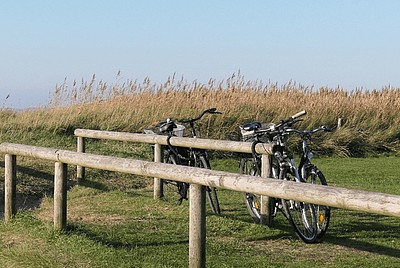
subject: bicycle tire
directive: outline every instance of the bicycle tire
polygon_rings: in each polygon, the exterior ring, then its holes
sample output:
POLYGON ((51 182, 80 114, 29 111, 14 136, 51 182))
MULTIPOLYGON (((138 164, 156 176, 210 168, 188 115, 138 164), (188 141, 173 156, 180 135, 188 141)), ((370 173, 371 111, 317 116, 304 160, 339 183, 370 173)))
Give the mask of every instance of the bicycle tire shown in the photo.
MULTIPOLYGON (((214 214, 221 214, 221 212, 218 198, 217 194, 216 189, 217 188, 213 187, 206 186, 206 191, 208 200, 211 208, 214 214)), ((211 167, 208 158, 205 157, 207 156, 201 155, 200 154, 199 160, 196 165, 197 167, 202 168, 211 169, 211 167)))
MULTIPOLYGON (((249 214, 252 219, 254 223, 261 224, 261 196, 256 194, 250 193, 244 193, 244 198, 246 207, 249 214)), ((240 164, 240 170, 241 174, 244 174, 254 176, 260 176, 259 172, 257 172, 257 168, 254 165, 253 161, 242 157, 240 164)), ((275 198, 267 197, 266 203, 267 207, 265 218, 265 225, 270 226, 272 225, 274 215, 275 207, 275 198)))
MULTIPOLYGON (((316 214, 317 224, 317 239, 318 239, 322 238, 325 234, 328 228, 330 220, 331 213, 330 212, 330 207, 326 206, 318 205, 314 205, 316 214)), ((316 167, 316 166, 312 165, 308 167, 306 171, 305 182, 319 185, 323 185, 326 186, 327 184, 326 179, 322 172, 316 167)))
MULTIPOLYGON (((282 207, 285 215, 289 222, 293 228, 297 236, 306 243, 314 243, 317 239, 317 222, 316 217, 315 208, 314 204, 291 200, 281 199, 282 207)), ((284 170, 281 175, 284 180, 292 181, 296 181, 293 175, 284 170)))
MULTIPOLYGON (((168 180, 163 180, 163 197, 165 197, 165 190, 170 184, 174 189, 169 191, 172 192, 177 193, 178 197, 178 202, 179 206, 181 204, 183 200, 188 200, 187 195, 189 187, 188 183, 181 182, 168 180)), ((180 163, 176 156, 173 154, 169 152, 168 151, 164 157, 164 163, 172 164, 175 165, 179 165, 180 163)))

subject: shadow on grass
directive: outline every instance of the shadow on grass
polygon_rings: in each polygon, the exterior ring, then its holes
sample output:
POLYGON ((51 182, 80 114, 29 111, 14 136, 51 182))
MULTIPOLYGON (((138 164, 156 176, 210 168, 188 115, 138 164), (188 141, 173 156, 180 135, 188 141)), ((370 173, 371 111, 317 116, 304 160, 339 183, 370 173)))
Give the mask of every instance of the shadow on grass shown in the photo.
MULTIPOLYGON (((34 195, 28 195, 17 193, 16 200, 16 206, 17 210, 31 210, 39 208, 42 200, 42 197, 34 195)), ((0 189, 0 197, 1 195, 0 204, 0 219, 3 219, 4 215, 4 205, 5 207, 4 200, 4 191, 0 189)))
MULTIPOLYGON (((49 173, 47 172, 39 171, 36 169, 21 166, 17 165, 16 170, 21 173, 37 178, 42 179, 54 181, 54 174, 49 173)), ((5 163, 4 161, 0 161, 0 167, 5 167, 5 163)))
MULTIPOLYGON (((387 244, 397 242, 397 246, 400 238, 400 234, 398 231, 400 221, 398 218, 366 213, 351 211, 343 211, 340 213, 346 213, 348 218, 339 224, 341 225, 333 227, 331 232, 328 231, 326 236, 323 240, 323 242, 372 253, 391 257, 400 258, 400 248, 392 247, 389 245, 383 245, 382 242, 387 244)), ((333 217, 332 221, 336 221, 333 217)))
MULTIPOLYGON (((39 208, 41 203, 44 196, 53 196, 54 189, 52 185, 51 187, 47 188, 42 191, 38 192, 34 194, 20 193, 16 192, 16 207, 17 211, 20 210, 33 210, 39 208)), ((54 174, 27 167, 17 165, 16 169, 17 173, 17 178, 21 173, 30 177, 37 179, 49 181, 54 182, 54 174)), ((0 190, 0 218, 4 218, 4 209, 5 203, 4 205, 5 200, 4 193, 4 182, 2 182, 2 190, 0 190)), ((68 181, 68 189, 69 189, 76 183, 72 181, 68 181)), ((5 168, 5 162, 0 160, 0 167, 5 168)))
POLYGON ((112 247, 116 249, 130 249, 140 247, 168 246, 169 245, 185 245, 189 243, 189 239, 185 239, 166 241, 162 241, 146 242, 142 240, 138 239, 137 241, 122 242, 109 239, 100 234, 98 234, 81 225, 69 224, 66 231, 81 234, 95 242, 103 245, 112 247))
MULTIPOLYGON (((400 221, 398 218, 351 211, 343 211, 347 215, 345 219, 339 219, 342 216, 338 214, 336 219, 334 213, 331 220, 331 228, 328 228, 327 234, 318 243, 336 245, 346 248, 391 257, 400 258, 400 248, 389 244, 399 241, 400 235, 398 228, 400 221), (340 221, 336 227, 334 224, 340 221)), ((293 229, 285 219, 275 220, 271 227, 264 227, 282 231, 282 233, 274 235, 267 235, 253 239, 247 240, 257 242, 285 239, 290 237, 301 241, 294 233, 293 229)), ((242 211, 234 209, 228 215, 224 215, 224 217, 245 222, 252 222, 249 215, 247 215, 248 219, 242 217, 238 217, 234 214, 242 211)))
MULTIPOLYGON (((228 209, 230 210, 225 209, 221 211, 221 215, 217 215, 231 220, 237 220, 246 223, 254 223, 254 222, 249 215, 250 214, 243 213, 243 210, 239 209, 228 209)), ((215 214, 210 211, 211 212, 207 212, 207 216, 215 215, 215 214)))
MULTIPOLYGON (((34 195, 30 194, 16 193, 16 210, 29 210, 36 209, 40 206, 43 196, 46 193, 40 194, 36 194, 34 195)), ((32 177, 47 180, 53 181, 54 175, 49 173, 40 171, 30 168, 19 166, 17 164, 17 173, 22 173, 32 177)), ((0 190, 0 218, 4 218, 4 186, 2 186, 2 190, 0 190)), ((4 161, 0 161, 0 167, 4 168, 5 164, 4 161)))
POLYGON ((337 245, 344 247, 371 253, 381 255, 398 258, 400 258, 400 249, 391 247, 389 246, 379 245, 375 243, 364 241, 359 240, 355 239, 345 238, 339 237, 341 238, 336 238, 332 237, 327 239, 326 243, 337 245))
POLYGON ((80 186, 82 186, 95 189, 97 190, 104 191, 108 190, 107 186, 103 183, 97 181, 87 180, 81 180, 79 183, 80 186))

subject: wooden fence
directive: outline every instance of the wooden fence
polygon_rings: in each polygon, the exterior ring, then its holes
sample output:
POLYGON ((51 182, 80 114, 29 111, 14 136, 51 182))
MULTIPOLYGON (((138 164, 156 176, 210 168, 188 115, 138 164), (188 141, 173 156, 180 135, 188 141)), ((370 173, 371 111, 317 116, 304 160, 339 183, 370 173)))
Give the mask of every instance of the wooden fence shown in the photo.
MULTIPOLYGON (((0 152, 5 153, 5 222, 9 221, 15 213, 15 197, 17 155, 48 160, 55 162, 54 213, 54 228, 63 230, 66 226, 67 216, 67 189, 66 185, 67 179, 67 164, 72 165, 153 177, 190 183, 189 208, 189 267, 205 267, 205 238, 205 186, 209 186, 236 191, 255 193, 261 195, 296 200, 328 206, 379 214, 400 217, 400 195, 394 195, 341 188, 337 187, 303 184, 286 181, 271 179, 184 166, 178 166, 160 163, 106 156, 48 148, 8 143, 1 143, 0 152)), ((227 141, 232 147, 232 151, 237 149, 241 152, 247 152, 249 144, 244 143, 227 141)), ((149 139, 158 144, 166 144, 166 137, 147 135, 142 139, 149 139)), ((173 138, 170 143, 181 146, 189 139, 183 138, 173 138)), ((209 140, 211 150, 219 147, 222 141, 209 140)), ((195 143, 200 147, 206 140, 197 139, 195 143)), ((268 153, 264 145, 256 149, 268 153)), ((196 147, 192 144, 187 146, 196 147)))
MULTIPOLYGON (((163 145, 167 145, 167 136, 120 132, 104 131, 84 129, 77 129, 73 132, 77 138, 77 152, 86 152, 85 142, 85 138, 132 142, 154 144, 154 162, 163 162, 161 146, 163 145)), ((242 142, 222 140, 203 139, 199 138, 194 139, 192 138, 172 137, 170 140, 171 145, 176 146, 212 150, 243 153, 251 153, 251 142, 242 142)), ((262 143, 256 145, 256 152, 262 155, 262 177, 268 177, 269 173, 269 158, 272 151, 272 146, 269 144, 260 144, 262 143)), ((158 199, 163 196, 162 181, 158 178, 154 178, 154 199, 158 199)), ((266 214, 270 212, 266 210, 268 207, 264 201, 265 200, 262 196, 261 205, 261 223, 264 224, 269 217, 266 214)), ((84 179, 85 175, 85 168, 81 166, 77 166, 77 178, 78 182, 84 179)))

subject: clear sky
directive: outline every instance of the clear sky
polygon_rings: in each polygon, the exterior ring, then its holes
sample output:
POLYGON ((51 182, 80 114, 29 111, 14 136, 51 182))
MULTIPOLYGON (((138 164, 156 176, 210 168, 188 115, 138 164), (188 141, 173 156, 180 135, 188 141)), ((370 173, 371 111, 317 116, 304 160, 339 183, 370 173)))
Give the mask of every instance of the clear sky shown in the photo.
POLYGON ((389 85, 400 88, 400 1, 378 0, 305 0, 301 1, 209 0, 109 0, 70 0, 66 1, 46 0, 1 0, 0 5, 0 100, 1 104, 9 93, 6 107, 23 108, 47 104, 56 84, 61 84, 67 77, 67 83, 84 80, 89 81, 94 73, 98 80, 114 83, 119 70, 124 80, 135 79, 141 80, 147 76, 154 82, 161 83, 174 73, 190 82, 194 80, 205 83, 211 78, 223 80, 239 70, 246 80, 258 80, 276 82, 281 85, 291 80, 303 85, 316 87, 325 86, 334 88, 338 86, 351 90, 356 88, 373 89, 389 85))

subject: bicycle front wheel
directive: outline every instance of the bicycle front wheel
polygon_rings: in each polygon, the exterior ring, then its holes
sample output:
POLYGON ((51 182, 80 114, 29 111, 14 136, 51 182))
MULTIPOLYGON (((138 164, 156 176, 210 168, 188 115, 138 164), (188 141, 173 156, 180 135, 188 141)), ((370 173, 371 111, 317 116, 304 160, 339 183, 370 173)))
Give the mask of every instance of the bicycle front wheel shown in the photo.
MULTIPOLYGON (((330 207, 326 206, 318 205, 314 205, 315 210, 316 214, 317 224, 317 239, 319 239, 323 237, 326 232, 327 231, 330 219, 330 207)), ((306 183, 310 183, 318 185, 327 185, 326 179, 322 172, 315 166, 312 165, 307 169, 305 179, 306 183)))
MULTIPOLYGON (((262 197, 259 195, 251 193, 244 193, 245 204, 249 214, 253 220, 257 224, 261 223, 261 211, 262 197)), ((240 170, 241 174, 245 174, 255 176, 261 176, 257 170, 253 161, 246 158, 242 158, 240 164, 240 170)), ((265 204, 267 207, 265 218, 265 223, 268 227, 272 225, 273 218, 275 211, 275 198, 269 197, 265 197, 266 199, 265 204)))
MULTIPOLYGON (((165 199, 167 194, 168 195, 172 197, 176 200, 177 200, 178 204, 181 204, 183 200, 188 200, 187 196, 189 187, 188 183, 167 180, 163 180, 163 192, 163 196, 161 196, 165 199)), ((166 163, 176 165, 180 165, 179 161, 175 155, 171 153, 167 153, 164 157, 164 163, 166 163)))
MULTIPOLYGON (((291 200, 282 199, 282 204, 283 210, 289 222, 292 226, 297 236, 302 239, 306 243, 313 243, 316 241, 318 233, 317 230, 317 221, 316 216, 315 205, 303 202, 291 200)), ((294 175, 287 173, 282 175, 284 180, 296 181, 294 175)))
MULTIPOLYGON (((207 197, 211 208, 214 214, 221 214, 221 212, 218 198, 217 194, 216 189, 215 187, 211 187, 207 186, 206 189, 207 197)), ((205 157, 207 156, 202 155, 199 157, 199 161, 197 161, 197 167, 209 169, 211 169, 211 167, 208 158, 205 157)))

